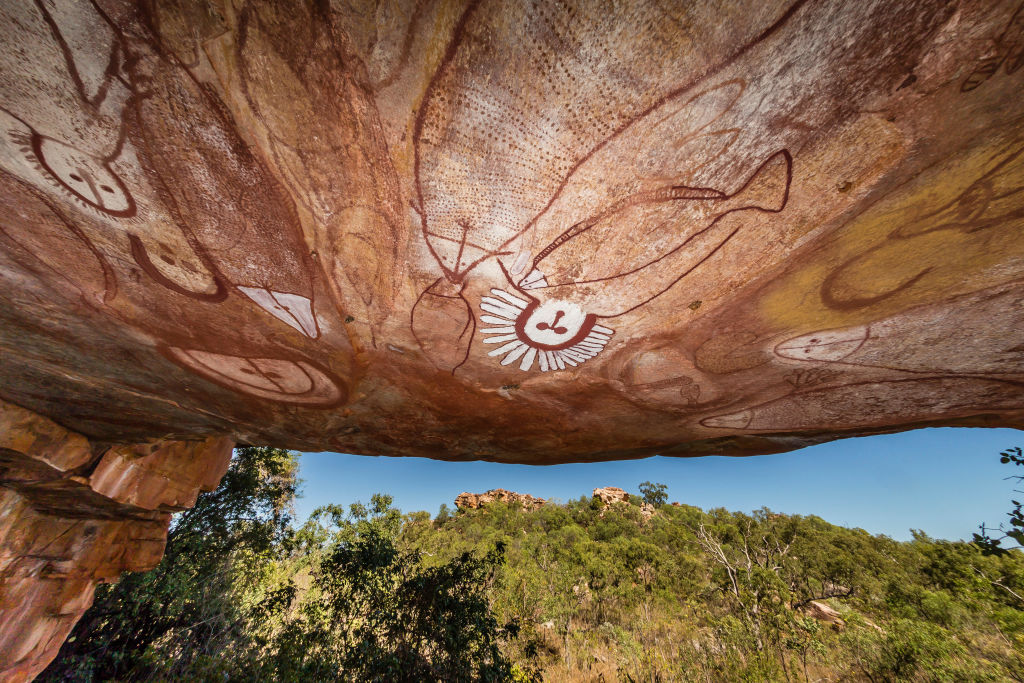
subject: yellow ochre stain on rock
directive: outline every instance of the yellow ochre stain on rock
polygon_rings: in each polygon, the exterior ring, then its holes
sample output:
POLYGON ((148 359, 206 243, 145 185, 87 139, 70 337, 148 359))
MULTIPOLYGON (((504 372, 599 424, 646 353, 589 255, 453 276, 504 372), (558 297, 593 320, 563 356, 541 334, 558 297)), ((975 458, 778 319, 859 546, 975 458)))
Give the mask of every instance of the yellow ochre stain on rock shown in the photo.
MULTIPOLYGON (((958 223, 949 222, 948 215, 958 216, 955 199, 950 209, 950 198, 964 197, 965 205, 979 184, 990 183, 989 175, 1002 164, 997 181, 1000 187, 1024 187, 1024 163, 1015 157, 1023 141, 996 140, 926 170, 917 179, 893 192, 835 231, 805 264, 784 274, 764 290, 756 307, 766 322, 781 329, 816 329, 868 322, 911 307, 1000 284, 1006 279, 1005 262, 1024 257, 1024 241, 1018 239, 1024 219, 999 221, 985 228, 986 213, 973 205, 962 210, 976 212, 958 223)), ((1024 192, 1019 192, 991 211, 1003 214, 1024 203, 1024 192)))

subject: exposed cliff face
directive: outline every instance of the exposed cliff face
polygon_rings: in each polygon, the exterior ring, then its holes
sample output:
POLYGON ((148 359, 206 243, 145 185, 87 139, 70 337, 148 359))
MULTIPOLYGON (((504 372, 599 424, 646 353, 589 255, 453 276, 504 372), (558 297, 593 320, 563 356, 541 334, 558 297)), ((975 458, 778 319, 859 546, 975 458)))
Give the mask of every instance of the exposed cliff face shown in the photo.
POLYGON ((605 507, 612 504, 625 503, 629 503, 629 493, 622 489, 617 487, 600 487, 594 489, 592 495, 600 500, 605 507))
POLYGON ((123 572, 148 570, 157 564, 163 554, 171 512, 192 506, 200 490, 213 490, 227 469, 233 443, 224 437, 191 442, 153 441, 145 444, 111 446, 92 442, 42 417, 0 400, 0 681, 28 681, 52 659, 75 622, 89 606, 97 583, 114 580, 123 572))
MULTIPOLYGON (((157 539, 166 514, 216 479, 195 445, 213 437, 311 450, 542 463, 645 456, 768 453, 846 436, 932 425, 1024 426, 1024 124, 1021 90, 1024 13, 1020 0, 968 3, 951 0, 740 0, 718 4, 381 0, 356 9, 342 3, 282 4, 256 0, 56 2, 5 2, 0 9, 0 333, 0 399, 60 425, 67 443, 31 442, 3 476, 11 539, 39 513, 53 535, 65 519, 137 520, 123 538, 157 539), (111 444, 157 444, 159 454, 111 444)), ((115 570, 89 568, 75 580, 86 586, 115 570)), ((114 567, 125 561, 75 559, 83 567, 114 567)), ((45 633, 24 652, 50 652, 45 633)))
POLYGON ((481 494, 477 494, 466 492, 461 493, 454 501, 457 508, 462 509, 477 509, 489 503, 496 501, 512 504, 517 504, 528 510, 536 509, 544 505, 545 499, 535 497, 531 495, 514 492, 499 488, 490 490, 481 494))
MULTIPOLYGON (((616 487, 601 487, 593 489, 592 495, 600 500, 605 509, 612 505, 627 504, 630 502, 630 495, 623 489, 616 487)), ((641 516, 645 521, 655 514, 656 510, 650 503, 642 502, 640 505, 640 512, 641 516)))

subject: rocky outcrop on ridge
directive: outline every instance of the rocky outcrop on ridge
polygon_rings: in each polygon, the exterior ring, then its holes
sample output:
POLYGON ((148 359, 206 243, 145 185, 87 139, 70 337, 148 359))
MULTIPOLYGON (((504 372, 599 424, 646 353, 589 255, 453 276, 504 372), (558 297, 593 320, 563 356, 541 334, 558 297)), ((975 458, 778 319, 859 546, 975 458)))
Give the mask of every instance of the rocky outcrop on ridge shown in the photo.
POLYGON ((622 489, 617 487, 601 487, 593 489, 593 497, 599 498, 605 507, 612 504, 629 502, 629 493, 622 489))
POLYGON ((543 506, 546 501, 528 494, 523 494, 498 488, 480 494, 464 492, 457 496, 454 502, 458 509, 477 509, 489 503, 496 501, 512 504, 518 504, 529 511, 543 506))
MULTIPOLYGON (((603 509, 607 509, 610 505, 621 504, 628 504, 630 501, 630 494, 621 488, 615 487, 601 487, 593 489, 593 497, 598 498, 602 503, 603 509)), ((639 508, 642 520, 647 521, 656 513, 654 506, 646 502, 641 502, 639 508)))

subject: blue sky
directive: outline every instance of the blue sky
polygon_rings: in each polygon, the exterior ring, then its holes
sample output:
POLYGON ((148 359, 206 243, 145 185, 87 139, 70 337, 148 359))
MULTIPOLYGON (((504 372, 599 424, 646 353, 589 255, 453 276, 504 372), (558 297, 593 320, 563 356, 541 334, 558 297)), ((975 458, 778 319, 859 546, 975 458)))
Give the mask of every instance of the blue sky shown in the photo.
POLYGON ((452 507, 454 498, 463 491, 480 492, 500 487, 545 498, 566 500, 589 494, 597 486, 617 486, 636 494, 638 483, 648 480, 667 484, 669 499, 705 508, 719 507, 745 512, 764 506, 778 512, 817 515, 829 521, 908 541, 911 528, 920 529, 936 538, 969 538, 982 520, 991 525, 1004 521, 1015 482, 1003 479, 1014 471, 998 462, 998 451, 1024 443, 1024 431, 1007 429, 930 428, 896 434, 846 439, 782 454, 740 458, 722 457, 680 458, 654 457, 641 460, 543 466, 512 465, 481 462, 456 463, 417 458, 382 458, 333 453, 306 453, 299 459, 304 492, 295 509, 301 521, 316 507, 329 503, 367 502, 374 492, 390 493, 403 511, 426 510, 435 515, 442 502, 452 507))

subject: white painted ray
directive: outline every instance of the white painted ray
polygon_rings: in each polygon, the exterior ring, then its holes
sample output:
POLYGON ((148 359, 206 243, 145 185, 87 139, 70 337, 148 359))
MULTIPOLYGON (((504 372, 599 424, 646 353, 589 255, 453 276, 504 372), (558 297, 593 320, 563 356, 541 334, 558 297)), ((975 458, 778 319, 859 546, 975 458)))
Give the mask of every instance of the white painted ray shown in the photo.
POLYGON ((577 362, 562 350, 558 352, 558 356, 560 360, 574 367, 578 366, 577 362))
POLYGON ((507 314, 516 317, 521 313, 522 309, 501 299, 486 296, 481 299, 482 308, 484 303, 507 311, 507 314))
POLYGON ((486 315, 481 316, 481 321, 486 323, 500 325, 508 325, 513 323, 514 321, 503 318, 499 318, 494 316, 486 315))
POLYGON ((501 355, 519 346, 526 346, 523 342, 516 340, 508 343, 503 346, 493 350, 488 353, 489 356, 496 356, 501 355))
POLYGON ((528 305, 528 302, 505 291, 497 288, 491 288, 491 293, 505 300, 509 303, 521 309, 525 309, 528 305))
POLYGON ((556 353, 551 353, 555 363, 559 370, 565 370, 565 364, 561 356, 556 353))
POLYGON ((592 345, 587 344, 580 342, 572 347, 576 351, 590 353, 595 355, 602 350, 603 347, 592 345))
POLYGON ((609 335, 591 330, 591 331, 588 335, 588 337, 597 339, 610 340, 610 335, 609 335))
POLYGON ((520 370, 525 371, 529 371, 533 364, 534 360, 537 355, 537 349, 531 346, 523 358, 523 359, 520 365, 520 370))
POLYGON ((606 334, 610 336, 610 335, 614 334, 614 330, 600 325, 595 325, 592 329, 597 332, 606 334))
POLYGON ((584 344, 595 346, 604 347, 609 341, 588 335, 585 339, 580 341, 579 343, 584 344))
POLYGON ((589 357, 575 350, 574 348, 570 347, 561 351, 566 356, 580 362, 585 362, 589 357))
POLYGON ((486 328, 482 328, 481 331, 482 334, 499 334, 510 333, 515 331, 515 326, 501 326, 503 327, 486 328))
POLYGON ((492 337, 483 340, 483 343, 488 344, 507 342, 516 339, 518 339, 518 335, 514 334, 510 334, 492 337))
POLYGON ((549 370, 553 370, 557 369, 557 364, 555 356, 553 352, 549 351, 544 351, 548 364, 549 370))
POLYGON ((508 305, 493 299, 491 300, 497 302, 497 304, 493 304, 485 301, 481 302, 480 308, 485 311, 497 315, 509 317, 513 319, 517 317, 519 312, 518 310, 508 305))
POLYGON ((501 361, 501 365, 509 365, 521 357, 530 347, 524 344, 520 344, 501 361))
POLYGON ((540 366, 541 372, 547 372, 549 369, 546 352, 540 351, 538 354, 538 359, 540 366))

